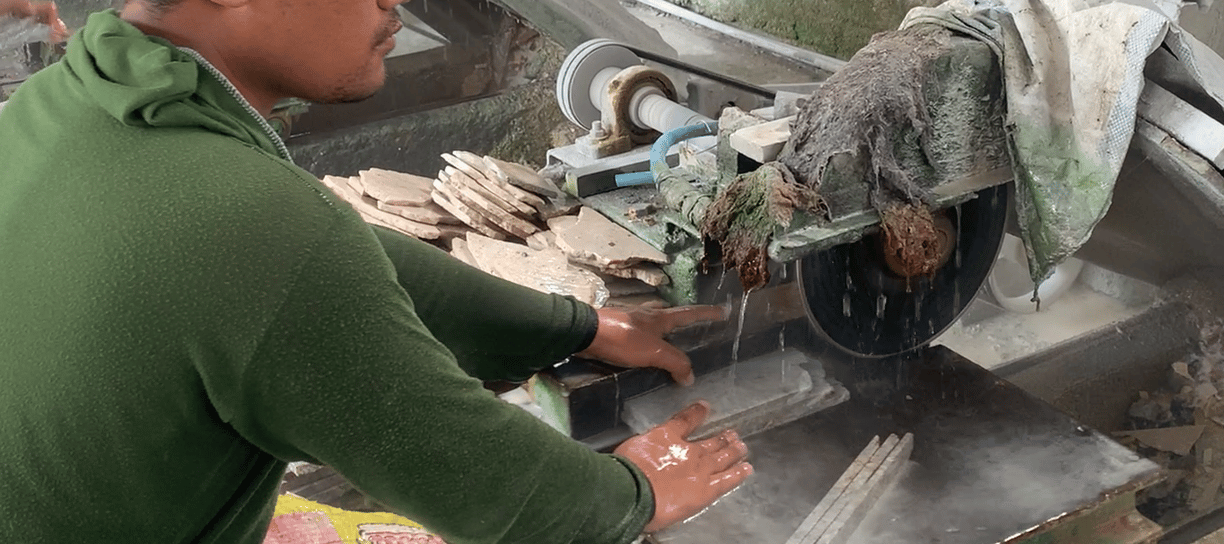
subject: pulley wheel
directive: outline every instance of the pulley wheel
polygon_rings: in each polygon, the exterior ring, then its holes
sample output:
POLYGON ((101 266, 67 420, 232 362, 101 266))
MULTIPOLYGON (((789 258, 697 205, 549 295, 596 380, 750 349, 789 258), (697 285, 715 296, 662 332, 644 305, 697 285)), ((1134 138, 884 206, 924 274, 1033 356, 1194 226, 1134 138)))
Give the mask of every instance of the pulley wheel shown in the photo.
POLYGON ((950 326, 968 306, 986 280, 998 253, 1005 229, 1010 198, 1007 185, 980 190, 975 198, 944 212, 950 220, 956 240, 951 258, 932 274, 906 278, 894 271, 886 260, 879 234, 865 237, 857 242, 841 245, 805 258, 797 263, 798 277, 810 323, 818 334, 840 349, 858 357, 877 358, 899 354, 927 344, 950 326))
POLYGON ((596 39, 582 43, 567 56, 560 69, 556 85, 556 95, 561 111, 572 123, 589 130, 593 122, 601 119, 601 112, 597 104, 593 103, 590 97, 590 88, 596 76, 605 69, 610 68, 622 69, 641 64, 642 60, 622 44, 608 39, 596 39))

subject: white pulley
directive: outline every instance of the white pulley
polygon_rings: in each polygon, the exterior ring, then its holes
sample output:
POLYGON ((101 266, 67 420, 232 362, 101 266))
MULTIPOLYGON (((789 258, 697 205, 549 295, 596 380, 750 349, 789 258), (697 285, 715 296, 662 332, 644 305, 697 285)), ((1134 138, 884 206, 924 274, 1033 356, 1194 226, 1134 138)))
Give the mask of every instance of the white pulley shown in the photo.
POLYGON ((565 116, 572 122, 586 129, 590 129, 593 122, 601 119, 601 105, 597 97, 603 95, 607 80, 625 68, 642 64, 641 59, 623 45, 611 40, 597 39, 583 43, 572 51, 563 62, 557 79, 556 92, 559 106, 565 116))

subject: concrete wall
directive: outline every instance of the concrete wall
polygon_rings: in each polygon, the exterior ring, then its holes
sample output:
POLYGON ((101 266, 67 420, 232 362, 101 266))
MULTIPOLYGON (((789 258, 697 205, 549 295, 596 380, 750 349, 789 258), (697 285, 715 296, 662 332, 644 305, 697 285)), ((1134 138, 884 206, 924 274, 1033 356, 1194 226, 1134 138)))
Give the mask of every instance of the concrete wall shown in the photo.
POLYGON ((875 33, 896 28, 910 8, 921 5, 938 5, 942 0, 671 0, 677 4, 715 19, 747 29, 763 32, 797 45, 839 58, 847 59, 864 46, 875 33))

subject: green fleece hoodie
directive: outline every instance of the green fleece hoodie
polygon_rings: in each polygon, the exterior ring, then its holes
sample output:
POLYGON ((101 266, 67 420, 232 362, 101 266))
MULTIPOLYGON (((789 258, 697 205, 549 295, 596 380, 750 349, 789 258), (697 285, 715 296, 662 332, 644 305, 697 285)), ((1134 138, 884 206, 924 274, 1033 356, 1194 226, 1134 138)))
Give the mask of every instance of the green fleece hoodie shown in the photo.
POLYGON ((183 542, 258 543, 263 538, 286 461, 305 460, 331 465, 366 493, 444 536, 450 543, 620 543, 632 540, 652 515, 653 499, 644 476, 623 459, 594 453, 491 395, 476 378, 522 378, 588 344, 597 322, 592 308, 568 298, 545 295, 485 275, 418 241, 371 228, 308 173, 290 164, 279 140, 221 76, 197 55, 144 35, 111 12, 95 14, 69 45, 66 59, 29 79, 0 113, 0 542, 172 543, 183 542))

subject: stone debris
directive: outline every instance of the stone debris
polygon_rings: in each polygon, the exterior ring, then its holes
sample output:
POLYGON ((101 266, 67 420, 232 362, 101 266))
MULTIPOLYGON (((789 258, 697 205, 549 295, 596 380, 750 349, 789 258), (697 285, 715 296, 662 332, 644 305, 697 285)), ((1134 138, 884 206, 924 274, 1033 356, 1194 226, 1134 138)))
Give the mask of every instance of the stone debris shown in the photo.
POLYGON ((501 240, 509 239, 509 235, 496 226, 462 199, 459 195, 448 186, 436 180, 435 185, 435 195, 440 193, 441 199, 434 199, 438 204, 447 209, 463 220, 466 224, 482 234, 489 237, 501 240))
POLYGON ((421 206, 406 206, 390 204, 382 201, 377 201, 377 207, 382 210, 421 223, 436 225, 452 225, 463 224, 460 220, 433 202, 432 199, 421 206))
POLYGON ((648 262, 666 264, 668 260, 667 255, 655 248, 593 209, 584 207, 580 210, 577 220, 571 224, 560 221, 550 221, 549 225, 556 234, 558 244, 570 258, 578 262, 595 266, 601 269, 624 269, 639 263, 648 262))
POLYGON ((537 214, 537 210, 526 204, 521 202, 497 185, 488 182, 487 178, 476 179, 466 172, 456 169, 452 166, 439 173, 439 179, 458 187, 463 187, 473 190, 496 205, 501 209, 528 219, 532 218, 537 214))
POLYGON ((450 254, 459 260, 475 268, 481 269, 475 258, 469 250, 467 240, 465 239, 455 239, 452 243, 450 254))
POLYGON ((666 273, 658 266, 653 264, 645 263, 623 268, 607 267, 599 268, 599 272, 618 278, 637 280, 650 286, 657 287, 666 285, 671 281, 666 273))
POLYGON ((355 209, 367 222, 397 230, 418 238, 428 240, 438 239, 441 235, 440 230, 434 225, 416 222, 392 213, 379 209, 376 200, 353 189, 352 184, 347 179, 328 176, 321 181, 341 198, 355 209))
POLYGON ((367 223, 388 228, 429 242, 445 250, 460 261, 507 280, 545 292, 572 296, 594 305, 668 307, 668 302, 659 296, 657 288, 670 282, 660 265, 668 262, 665 254, 562 191, 557 182, 541 176, 525 166, 460 150, 441 155, 448 165, 434 179, 372 167, 353 177, 325 176, 321 181, 343 200, 351 205, 367 223))
POLYGON ((608 290, 595 274, 570 264, 562 252, 554 249, 534 250, 525 245, 499 241, 473 234, 467 237, 467 247, 478 267, 488 273, 542 292, 573 296, 577 299, 598 308, 603 306, 609 298, 608 290))
POLYGON ((489 171, 501 181, 512 185, 540 196, 556 199, 567 196, 556 185, 530 169, 521 165, 485 156, 484 162, 489 171))
POLYGON ((430 201, 431 184, 432 180, 419 176, 375 168, 361 171, 359 183, 364 187, 364 193, 378 201, 389 204, 406 206, 423 205, 430 201))
POLYGON ((526 242, 528 246, 535 250, 554 249, 560 249, 556 242, 556 235, 550 230, 543 230, 526 238, 526 242))
POLYGON ((1119 441, 1165 468, 1167 476, 1162 482, 1143 491, 1137 496, 1139 511, 1161 525, 1172 526, 1219 508, 1224 502, 1224 401, 1219 392, 1224 388, 1224 323, 1212 319, 1202 329, 1202 342, 1196 352, 1172 364, 1162 387, 1139 393, 1139 397, 1129 408, 1123 429, 1113 434, 1119 441))

